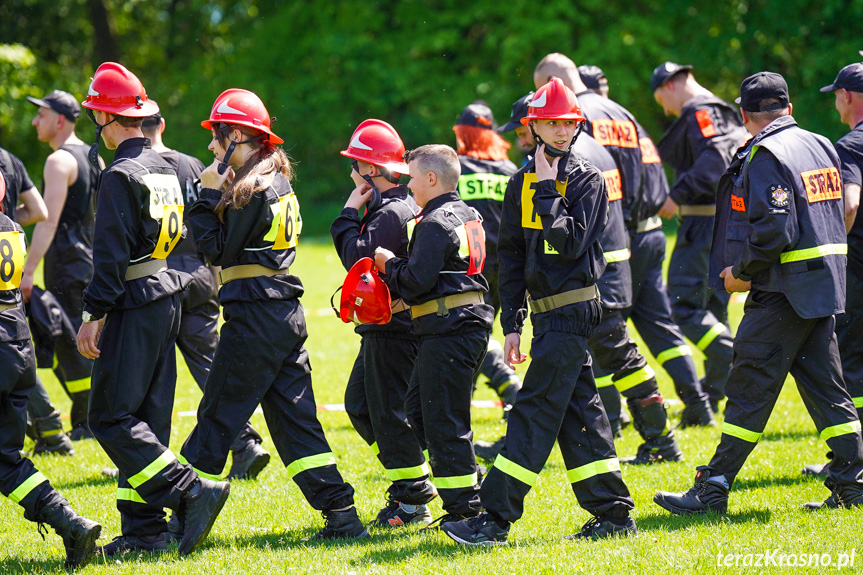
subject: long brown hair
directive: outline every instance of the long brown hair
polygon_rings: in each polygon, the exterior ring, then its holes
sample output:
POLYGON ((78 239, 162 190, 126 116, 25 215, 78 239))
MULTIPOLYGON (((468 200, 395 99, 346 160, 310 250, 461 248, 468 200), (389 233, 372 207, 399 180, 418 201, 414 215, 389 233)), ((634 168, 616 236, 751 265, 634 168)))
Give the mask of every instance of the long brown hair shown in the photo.
MULTIPOLYGON (((228 184, 223 190, 220 201, 214 211, 223 222, 225 210, 240 208, 248 204, 254 194, 266 189, 271 185, 277 173, 282 173, 288 180, 292 180, 294 175, 289 157, 280 147, 275 146, 267 140, 263 139, 246 143, 257 149, 236 173, 232 183, 228 184)), ((226 149, 230 145, 227 135, 236 129, 243 133, 247 141, 263 134, 259 130, 232 124, 213 124, 213 131, 221 146, 226 149)))
POLYGON ((453 127, 458 145, 457 154, 470 156, 478 159, 497 160, 508 160, 507 151, 512 145, 493 130, 478 127, 457 124, 453 127))

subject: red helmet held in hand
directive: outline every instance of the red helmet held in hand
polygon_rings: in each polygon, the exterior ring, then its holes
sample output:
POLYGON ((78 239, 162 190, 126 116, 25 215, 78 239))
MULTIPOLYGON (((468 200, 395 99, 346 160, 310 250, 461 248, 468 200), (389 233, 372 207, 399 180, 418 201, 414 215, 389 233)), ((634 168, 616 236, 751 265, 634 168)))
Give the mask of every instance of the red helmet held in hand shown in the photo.
POLYGON ((225 123, 246 126, 259 130, 267 134, 270 144, 283 144, 284 140, 275 135, 271 128, 271 118, 261 99, 255 93, 241 89, 227 89, 214 102, 209 119, 200 123, 204 128, 211 129, 213 123, 225 123))
POLYGON ((343 156, 372 164, 398 174, 408 174, 408 165, 402 160, 406 150, 402 140, 394 128, 385 121, 374 119, 369 119, 361 123, 356 129, 353 134, 348 148, 340 152, 343 156))
POLYGON ((106 62, 99 66, 88 89, 87 99, 81 105, 89 109, 102 111, 120 116, 137 118, 151 116, 159 112, 159 108, 154 102, 150 101, 140 80, 131 72, 122 65, 112 62, 106 62))
POLYGON ((392 316, 390 291, 387 286, 379 276, 373 260, 369 258, 362 258, 354 264, 348 273, 341 289, 340 309, 337 313, 344 323, 370 324, 376 324, 380 325, 388 323, 392 316))

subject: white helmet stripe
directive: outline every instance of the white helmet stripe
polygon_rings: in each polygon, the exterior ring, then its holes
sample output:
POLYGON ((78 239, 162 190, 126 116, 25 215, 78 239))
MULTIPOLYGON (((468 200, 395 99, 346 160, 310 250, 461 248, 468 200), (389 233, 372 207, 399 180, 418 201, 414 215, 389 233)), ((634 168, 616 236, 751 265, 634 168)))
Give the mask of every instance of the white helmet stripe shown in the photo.
POLYGON ((238 115, 247 116, 247 114, 239 110, 234 108, 229 105, 227 100, 220 103, 216 111, 219 113, 228 114, 233 114, 238 115))
POLYGON ((352 139, 350 143, 350 147, 351 147, 368 151, 373 151, 373 148, 365 144, 360 141, 359 134, 355 134, 352 139))

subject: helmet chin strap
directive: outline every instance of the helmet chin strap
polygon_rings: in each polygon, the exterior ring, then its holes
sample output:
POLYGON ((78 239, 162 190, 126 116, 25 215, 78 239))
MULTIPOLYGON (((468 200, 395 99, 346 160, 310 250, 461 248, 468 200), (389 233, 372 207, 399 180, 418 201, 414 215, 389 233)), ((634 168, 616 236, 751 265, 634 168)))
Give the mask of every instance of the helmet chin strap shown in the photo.
POLYGON ((568 153, 576 141, 583 129, 584 121, 579 122, 572 139, 565 150, 560 150, 547 144, 535 131, 531 120, 528 124, 528 126, 537 145, 537 150, 540 145, 544 145, 544 152, 553 158, 562 157, 568 153))
POLYGON ((102 130, 107 126, 117 121, 118 116, 114 115, 114 118, 110 121, 104 124, 99 124, 95 117, 93 110, 88 108, 87 110, 87 114, 91 121, 96 125, 95 142, 90 148, 88 152, 88 160, 91 165, 96 171, 97 174, 101 173, 102 169, 99 163, 99 146, 102 130))
POLYGON ((229 131, 226 126, 222 125, 219 129, 220 132, 224 137, 230 141, 230 143, 223 158, 220 162, 217 170, 219 175, 223 175, 229 166, 229 161, 236 148, 240 144, 251 143, 263 140, 266 136, 266 134, 262 133, 254 137, 247 140, 234 142, 229 136, 229 131))
POLYGON ((358 162, 356 159, 351 158, 350 161, 352 168, 368 183, 371 188, 372 193, 366 206, 367 211, 370 212, 376 210, 382 202, 382 198, 380 190, 375 185, 372 178, 369 174, 360 174, 358 162))

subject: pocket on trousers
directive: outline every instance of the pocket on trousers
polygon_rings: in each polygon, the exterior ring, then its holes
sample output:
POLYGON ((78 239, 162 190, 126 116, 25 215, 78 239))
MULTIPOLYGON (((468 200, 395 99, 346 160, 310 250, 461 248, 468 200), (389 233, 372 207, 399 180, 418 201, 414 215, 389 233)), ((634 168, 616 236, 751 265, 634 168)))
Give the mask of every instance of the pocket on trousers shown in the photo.
POLYGON ((735 380, 741 382, 742 386, 738 390, 738 394, 744 397, 750 397, 754 399, 762 399, 768 386, 779 380, 781 385, 785 378, 780 372, 782 364, 782 346, 774 343, 743 341, 735 341, 734 348, 733 371, 735 376, 735 380))

